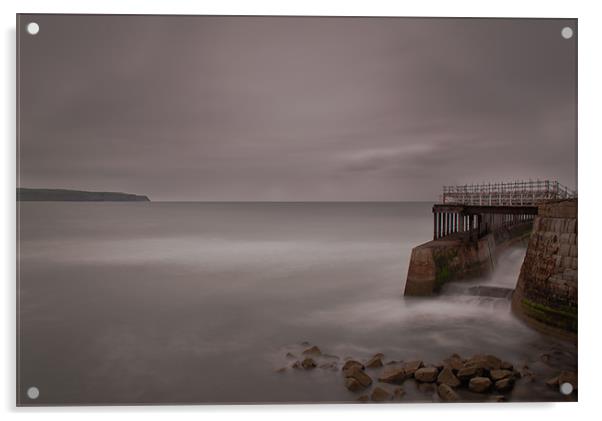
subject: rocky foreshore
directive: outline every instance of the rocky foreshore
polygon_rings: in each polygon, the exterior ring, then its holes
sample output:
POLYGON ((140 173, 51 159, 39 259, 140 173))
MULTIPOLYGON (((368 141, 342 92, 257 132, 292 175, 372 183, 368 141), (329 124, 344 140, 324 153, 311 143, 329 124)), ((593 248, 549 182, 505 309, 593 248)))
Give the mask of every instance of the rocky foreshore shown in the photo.
POLYGON ((369 358, 361 359, 350 357, 341 358, 335 355, 325 353, 317 346, 304 342, 302 351, 297 355, 293 352, 288 352, 285 357, 290 361, 290 365, 277 369, 281 373, 291 369, 295 371, 305 371, 319 369, 340 372, 345 388, 356 396, 355 400, 362 402, 388 402, 405 400, 406 388, 410 381, 418 390, 431 395, 434 402, 458 402, 483 401, 504 402, 509 401, 515 385, 522 383, 528 385, 542 380, 549 389, 557 391, 559 400, 577 400, 577 372, 561 370, 555 376, 545 379, 538 379, 525 363, 518 367, 513 363, 489 354, 478 354, 468 358, 453 354, 439 362, 431 363, 419 359, 407 360, 388 360, 383 353, 375 354, 369 358))

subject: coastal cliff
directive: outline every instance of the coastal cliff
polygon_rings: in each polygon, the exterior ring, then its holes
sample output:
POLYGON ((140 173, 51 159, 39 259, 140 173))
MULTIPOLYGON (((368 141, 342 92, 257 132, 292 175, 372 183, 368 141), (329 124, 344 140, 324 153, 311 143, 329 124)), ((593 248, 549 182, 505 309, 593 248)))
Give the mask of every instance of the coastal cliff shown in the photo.
POLYGON ((577 208, 577 198, 548 203, 539 206, 538 215, 535 219, 532 233, 513 297, 513 311, 530 325, 540 330, 576 340, 577 328, 577 297, 578 293, 577 282, 577 208))
POLYGON ((17 201, 147 201, 151 201, 147 196, 116 192, 99 192, 83 191, 63 189, 49 189, 27 188, 17 188, 17 201))

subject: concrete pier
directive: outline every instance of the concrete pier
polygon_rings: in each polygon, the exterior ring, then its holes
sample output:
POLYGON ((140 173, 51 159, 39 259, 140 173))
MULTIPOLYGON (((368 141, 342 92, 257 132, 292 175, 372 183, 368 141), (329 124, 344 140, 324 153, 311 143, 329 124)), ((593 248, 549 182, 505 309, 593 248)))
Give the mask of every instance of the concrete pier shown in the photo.
POLYGON ((498 253, 506 247, 520 241, 528 242, 527 250, 515 290, 512 294, 512 306, 514 313, 539 330, 576 340, 577 323, 577 194, 555 181, 519 182, 456 186, 447 186, 443 188, 442 203, 433 205, 433 240, 418 246, 412 250, 404 292, 405 296, 426 296, 436 294, 446 282, 465 280, 485 275, 495 268, 498 253))
POLYGON ((495 267, 498 253, 506 247, 514 243, 528 240, 532 226, 532 221, 527 221, 518 224, 500 227, 496 230, 472 241, 467 241, 465 237, 449 235, 444 239, 434 240, 418 246, 412 250, 404 292, 405 296, 429 296, 437 293, 445 283, 455 281, 466 280, 483 276, 491 272, 495 267))

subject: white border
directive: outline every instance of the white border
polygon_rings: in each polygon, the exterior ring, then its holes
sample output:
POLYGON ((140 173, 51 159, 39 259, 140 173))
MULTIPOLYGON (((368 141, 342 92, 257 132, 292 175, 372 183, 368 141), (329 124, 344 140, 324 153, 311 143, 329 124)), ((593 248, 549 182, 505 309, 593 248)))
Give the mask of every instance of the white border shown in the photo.
POLYGON ((136 416, 147 420, 164 418, 173 414, 182 417, 243 418, 250 420, 280 419, 285 417, 289 420, 341 416, 350 420, 371 417, 387 418, 398 417, 421 419, 439 418, 450 420, 486 419, 497 420, 519 415, 564 421, 593 416, 598 410, 600 355, 600 301, 602 297, 602 280, 597 245, 601 234, 596 225, 595 210, 600 209, 601 151, 600 127, 602 123, 601 90, 602 65, 601 54, 602 15, 596 1, 530 1, 520 0, 474 1, 452 0, 412 1, 356 0, 250 1, 105 0, 87 1, 6 1, 0 2, 3 40, 2 44, 4 64, 1 68, 3 92, 1 127, 4 131, 1 154, 2 223, 3 293, 2 311, 5 319, 1 326, 2 377, 0 381, 0 411, 10 418, 17 416, 23 419, 43 416, 45 420, 71 417, 112 418, 119 420, 136 416), (579 19, 579 182, 581 227, 580 243, 580 371, 578 404, 508 404, 498 405, 476 404, 442 405, 303 405, 247 406, 43 408, 39 409, 15 408, 15 99, 15 15, 19 13, 110 13, 143 14, 272 14, 390 16, 468 16, 491 17, 566 17, 579 19))

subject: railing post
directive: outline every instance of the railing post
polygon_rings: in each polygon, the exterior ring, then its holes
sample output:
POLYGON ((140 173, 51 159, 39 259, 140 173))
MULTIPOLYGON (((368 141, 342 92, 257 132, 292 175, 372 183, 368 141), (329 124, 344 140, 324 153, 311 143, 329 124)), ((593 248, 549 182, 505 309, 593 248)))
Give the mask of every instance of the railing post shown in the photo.
POLYGON ((449 233, 449 214, 450 213, 446 212, 444 214, 444 234, 446 237, 449 233))

